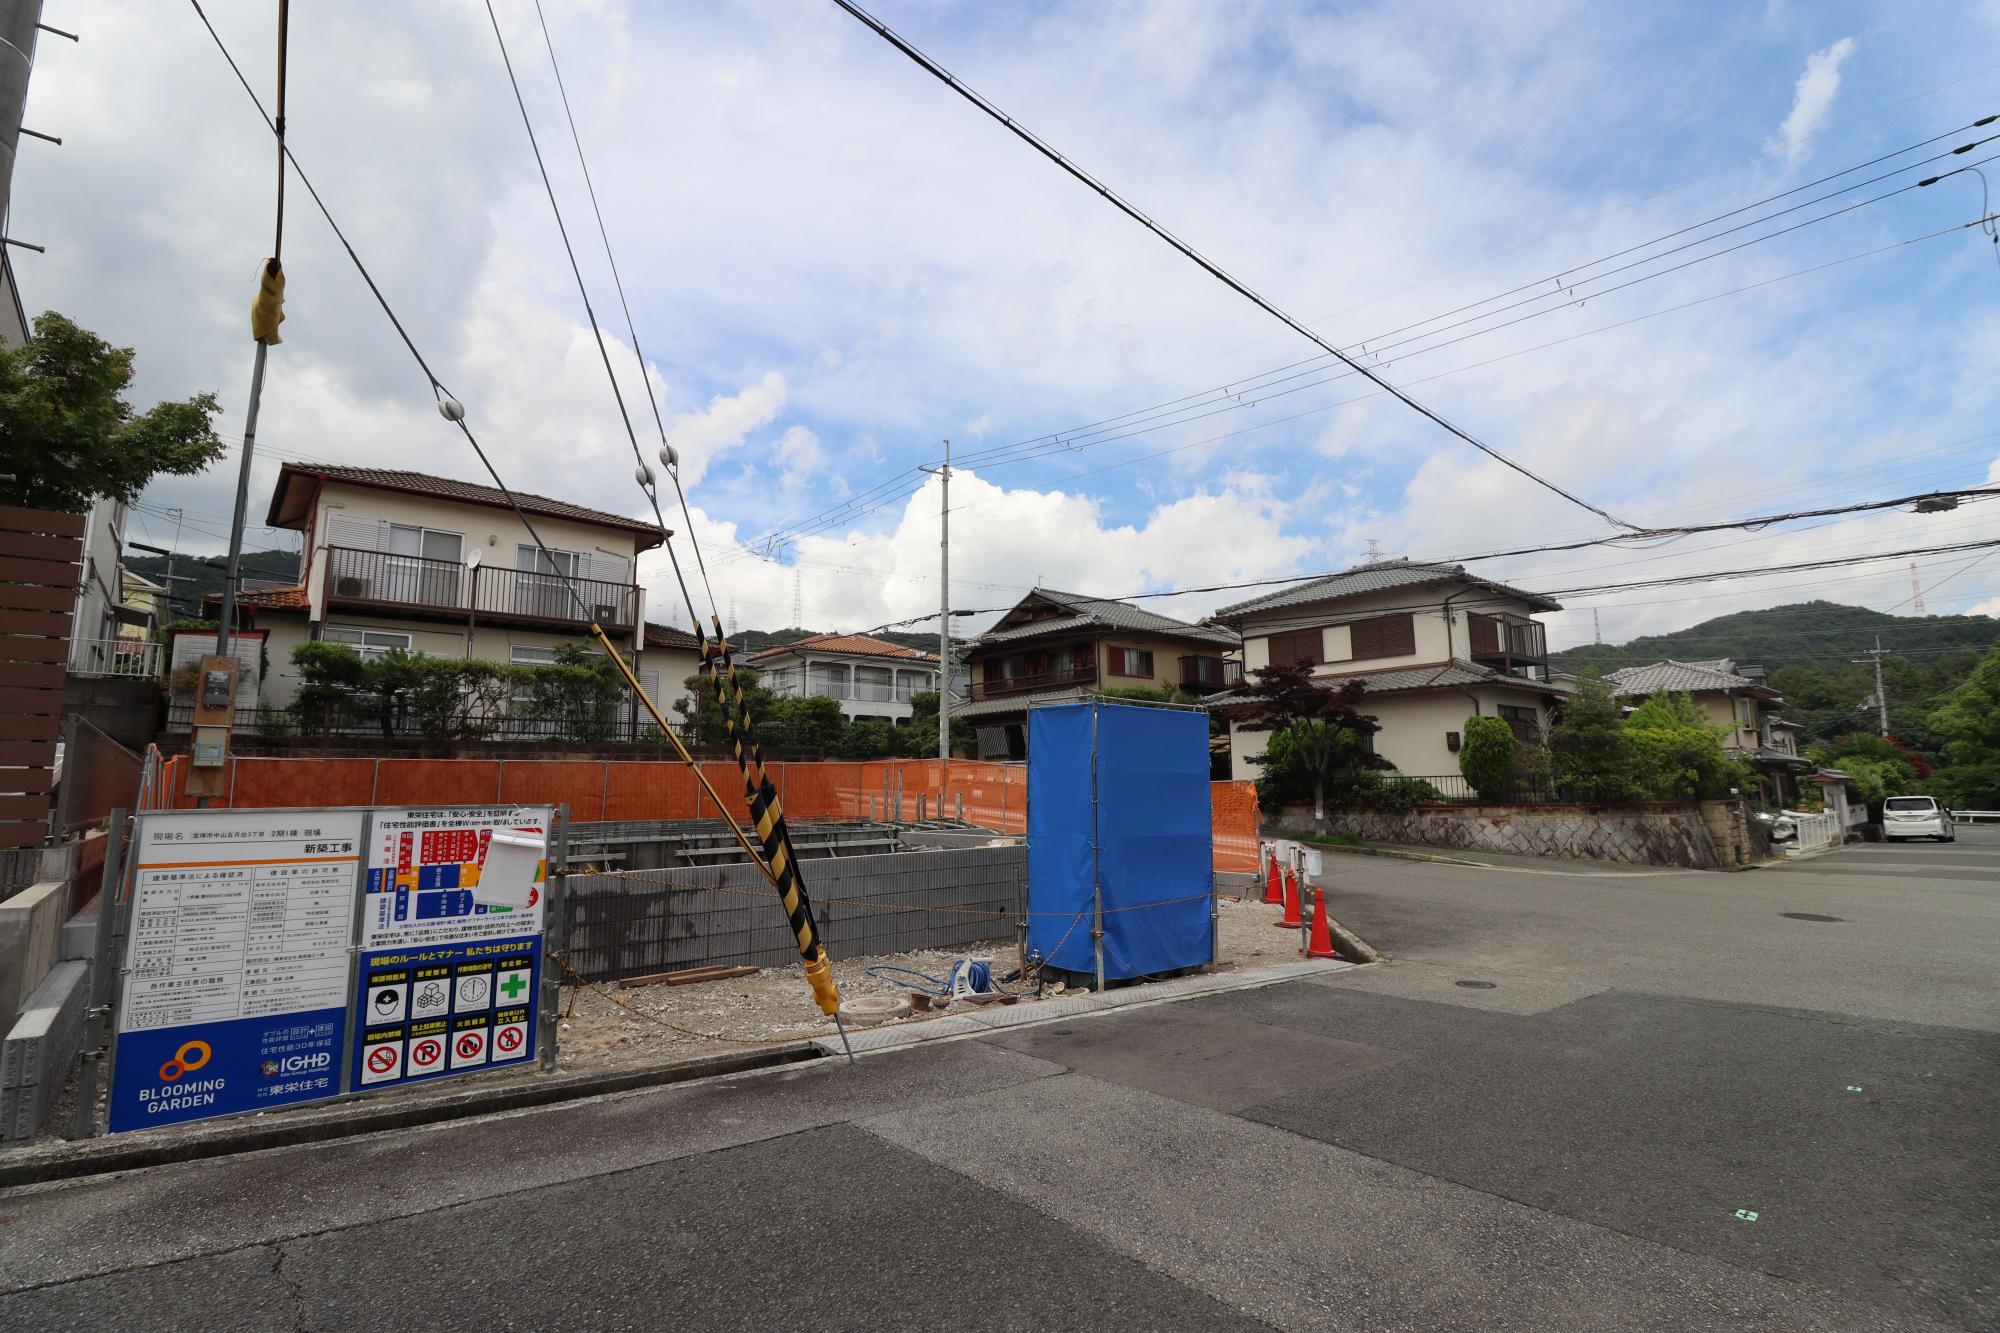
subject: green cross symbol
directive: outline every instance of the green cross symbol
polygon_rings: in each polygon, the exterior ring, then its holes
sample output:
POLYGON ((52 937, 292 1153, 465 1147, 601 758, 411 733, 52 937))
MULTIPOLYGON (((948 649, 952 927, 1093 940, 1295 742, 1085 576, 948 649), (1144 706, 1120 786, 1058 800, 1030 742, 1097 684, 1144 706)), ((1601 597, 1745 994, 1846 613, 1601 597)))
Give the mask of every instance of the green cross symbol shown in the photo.
POLYGON ((511 973, 499 988, 506 996, 509 1001, 516 999, 523 990, 527 988, 527 983, 519 973, 511 973))

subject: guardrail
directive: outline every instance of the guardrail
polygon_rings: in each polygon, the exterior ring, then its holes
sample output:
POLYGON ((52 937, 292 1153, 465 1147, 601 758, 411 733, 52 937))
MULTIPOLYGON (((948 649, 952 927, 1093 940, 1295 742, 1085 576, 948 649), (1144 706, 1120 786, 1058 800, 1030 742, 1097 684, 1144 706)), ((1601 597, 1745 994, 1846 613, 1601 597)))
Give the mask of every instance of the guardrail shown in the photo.
POLYGON ((2000 810, 1954 810, 1948 812, 1953 820, 1961 822, 1974 823, 1985 821, 2000 823, 2000 810))

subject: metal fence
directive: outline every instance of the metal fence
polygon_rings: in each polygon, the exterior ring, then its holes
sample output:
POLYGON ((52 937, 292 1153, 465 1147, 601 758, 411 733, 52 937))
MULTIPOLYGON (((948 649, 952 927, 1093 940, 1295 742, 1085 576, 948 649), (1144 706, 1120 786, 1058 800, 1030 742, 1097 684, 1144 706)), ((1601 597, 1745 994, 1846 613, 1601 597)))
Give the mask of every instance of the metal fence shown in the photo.
POLYGON ((126 677, 154 679, 161 675, 164 658, 164 644, 146 639, 133 638, 87 639, 71 639, 68 668, 72 674, 97 677, 126 677))
MULTIPOLYGON (((649 713, 623 702, 602 716, 540 716, 517 709, 467 709, 441 724, 407 709, 387 714, 361 704, 344 702, 307 708, 301 706, 238 708, 235 718, 235 732, 270 737, 357 737, 393 739, 532 741, 565 741, 595 743, 653 741, 665 747, 666 741, 649 713)), ((193 700, 177 700, 168 704, 166 730, 190 731, 195 709, 193 700)), ((675 732, 690 746, 696 744, 693 726, 674 723, 675 732)))
POLYGON ((1796 831, 1795 848, 1801 851, 1821 850, 1830 847, 1843 840, 1844 832, 1837 814, 1832 811, 1809 814, 1787 811, 1787 815, 1795 822, 1796 831))
POLYGON ((1378 780, 1385 786, 1394 789, 1413 790, 1421 799, 1428 802, 1476 804, 1562 804, 1584 802, 1587 798, 1568 792, 1550 778, 1517 779, 1503 789, 1483 795, 1474 789, 1463 775, 1411 776, 1398 774, 1385 776, 1378 780))

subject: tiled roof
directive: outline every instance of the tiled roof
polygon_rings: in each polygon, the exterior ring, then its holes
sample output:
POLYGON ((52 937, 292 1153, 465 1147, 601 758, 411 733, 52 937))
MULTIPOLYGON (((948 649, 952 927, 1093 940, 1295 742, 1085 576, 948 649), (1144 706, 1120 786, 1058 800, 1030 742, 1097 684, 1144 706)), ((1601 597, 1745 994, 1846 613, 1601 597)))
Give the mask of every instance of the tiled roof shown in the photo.
MULTIPOLYGON (((311 604, 305 589, 296 587, 278 587, 274 588, 243 589, 238 596, 238 606, 266 609, 308 611, 311 604)), ((202 597, 204 609, 212 605, 219 610, 222 594, 211 592, 202 597)))
POLYGON ((950 714, 953 720, 975 720, 981 717, 1024 713, 1033 704, 1076 701, 1088 697, 1088 691, 1080 687, 1062 689, 983 700, 953 707, 950 714))
POLYGON ((1806 768, 1812 766, 1810 761, 1790 752, 1771 747, 1759 746, 1752 754, 1754 762, 1790 767, 1806 768))
POLYGON ((1142 609, 1118 600, 1095 598, 1037 586, 1030 594, 1071 610, 1074 615, 991 630, 974 641, 975 646, 1023 640, 1048 635, 1100 628, 1183 638, 1230 648, 1240 646, 1240 637, 1227 629, 1206 625, 1196 625, 1142 609))
MULTIPOLYGON (((412 471, 313 464, 286 463, 282 472, 323 478, 330 481, 510 509, 506 496, 495 487, 412 471)), ((525 513, 638 532, 659 538, 659 528, 653 523, 518 490, 511 493, 525 513)), ((285 476, 281 475, 273 498, 283 493, 285 476)))
POLYGON ((903 659, 935 664, 938 659, 936 654, 866 635, 822 634, 761 650, 746 660, 754 665, 758 662, 804 651, 819 653, 903 659))
POLYGON ((1670 659, 1656 663, 1622 669, 1608 674, 1605 678, 1617 694, 1634 696, 1668 693, 1732 690, 1758 690, 1767 688, 1760 683, 1719 668, 1724 659, 1702 662, 1682 662, 1670 659))
MULTIPOLYGON (((1545 694, 1572 694, 1576 687, 1572 680, 1536 680, 1496 670, 1461 659, 1445 663, 1436 663, 1335 676, 1315 676, 1315 682, 1331 687, 1343 685, 1352 680, 1360 680, 1367 695, 1429 689, 1463 688, 1484 685, 1504 685, 1545 694)), ((1241 688, 1209 697, 1205 702, 1209 707, 1225 706, 1246 701, 1241 688)))
POLYGON ((644 647, 649 648, 678 649, 698 652, 699 642, 693 634, 676 626, 671 626, 648 622, 645 627, 644 647))
POLYGON ((1451 581, 1461 581, 1506 597, 1517 598, 1538 610, 1559 610, 1560 604, 1547 597, 1508 586, 1468 573, 1463 565, 1415 563, 1400 559, 1358 566, 1340 573, 1311 580, 1217 610, 1215 619, 1239 622, 1250 613, 1298 606, 1402 588, 1411 588, 1451 581))

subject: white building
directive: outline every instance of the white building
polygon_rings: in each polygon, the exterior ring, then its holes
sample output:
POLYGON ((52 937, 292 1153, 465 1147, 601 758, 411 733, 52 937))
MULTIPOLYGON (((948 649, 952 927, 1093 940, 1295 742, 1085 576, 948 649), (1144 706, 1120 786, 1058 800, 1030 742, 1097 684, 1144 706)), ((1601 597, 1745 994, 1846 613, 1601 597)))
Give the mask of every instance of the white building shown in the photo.
POLYGON ((912 695, 937 690, 937 655, 865 635, 822 634, 758 652, 746 659, 746 664, 760 673, 761 682, 781 697, 826 697, 839 701, 843 715, 850 720, 877 718, 904 726, 910 721, 912 695))

